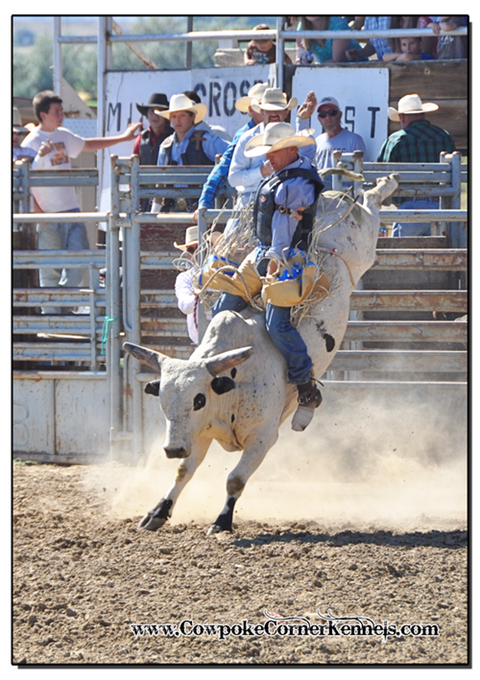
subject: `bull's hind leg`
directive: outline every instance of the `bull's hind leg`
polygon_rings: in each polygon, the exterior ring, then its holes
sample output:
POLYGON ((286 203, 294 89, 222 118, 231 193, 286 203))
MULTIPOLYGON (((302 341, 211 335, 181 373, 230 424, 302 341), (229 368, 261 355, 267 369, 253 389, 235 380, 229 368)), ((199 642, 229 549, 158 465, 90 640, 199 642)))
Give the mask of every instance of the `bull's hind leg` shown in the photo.
POLYGON ((161 527, 171 516, 173 508, 181 493, 196 471, 202 462, 210 445, 212 440, 207 438, 198 438, 193 445, 190 456, 182 460, 178 468, 175 480, 168 492, 155 508, 147 513, 140 522, 139 526, 148 530, 155 531, 161 527))
POLYGON ((278 425, 274 435, 267 437, 263 434, 254 436, 245 447, 241 458, 239 462, 229 475, 227 479, 227 498, 226 503, 222 511, 208 531, 208 535, 225 531, 232 531, 232 525, 234 508, 237 501, 242 494, 248 480, 264 459, 267 453, 277 440, 278 436, 278 425))

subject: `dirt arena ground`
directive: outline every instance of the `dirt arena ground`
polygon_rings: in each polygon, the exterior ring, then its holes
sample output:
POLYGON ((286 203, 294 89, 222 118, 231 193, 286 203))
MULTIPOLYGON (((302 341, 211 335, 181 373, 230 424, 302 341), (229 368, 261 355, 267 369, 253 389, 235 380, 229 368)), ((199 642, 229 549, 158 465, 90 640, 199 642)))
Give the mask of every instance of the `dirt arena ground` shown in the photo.
POLYGON ((171 483, 177 463, 165 460, 159 450, 137 469, 116 462, 87 466, 63 466, 17 463, 13 465, 13 664, 88 664, 241 665, 392 665, 461 665, 469 663, 469 629, 465 463, 459 463, 455 456, 433 459, 431 451, 415 457, 396 450, 378 453, 353 467, 327 451, 315 461, 323 471, 320 477, 311 457, 283 442, 280 449, 271 452, 236 506, 234 534, 205 535, 223 505, 225 480, 236 456, 213 449, 177 504, 172 521, 155 534, 136 527, 144 512, 155 505, 171 483), (355 635, 340 625, 360 620, 380 627, 372 635, 355 635), (166 629, 138 624, 176 624, 171 637, 166 629), (383 626, 396 626, 398 634, 383 637, 383 626))

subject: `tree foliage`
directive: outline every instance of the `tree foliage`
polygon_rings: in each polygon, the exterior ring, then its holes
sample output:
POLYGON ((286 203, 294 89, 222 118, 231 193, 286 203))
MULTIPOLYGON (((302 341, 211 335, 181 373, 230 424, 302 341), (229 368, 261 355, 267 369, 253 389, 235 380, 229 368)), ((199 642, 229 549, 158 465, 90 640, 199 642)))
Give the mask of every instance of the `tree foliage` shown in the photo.
MULTIPOLYGON (((13 96, 33 97, 39 91, 52 88, 53 78, 53 35, 44 30, 36 35, 34 45, 27 49, 14 49, 13 70, 13 96)), ((95 45, 77 44, 63 44, 62 49, 62 74, 72 87, 79 92, 89 92, 94 100, 97 95, 97 49, 95 45)), ((134 19, 130 18, 127 26, 124 17, 115 18, 125 33, 145 35, 150 34, 173 34, 187 32, 188 17, 164 16, 142 16, 134 19)), ((186 57, 187 43, 183 41, 147 41, 136 43, 153 62, 161 69, 180 69, 186 67, 186 57)), ((248 29, 261 22, 267 23, 271 28, 275 28, 275 17, 224 16, 220 17, 199 16, 193 18, 193 31, 248 29)), ((138 58, 128 46, 122 43, 112 43, 112 65, 114 70, 144 70, 148 67, 138 58)), ((192 68, 212 67, 214 63, 214 54, 218 46, 218 41, 192 41, 192 68)))

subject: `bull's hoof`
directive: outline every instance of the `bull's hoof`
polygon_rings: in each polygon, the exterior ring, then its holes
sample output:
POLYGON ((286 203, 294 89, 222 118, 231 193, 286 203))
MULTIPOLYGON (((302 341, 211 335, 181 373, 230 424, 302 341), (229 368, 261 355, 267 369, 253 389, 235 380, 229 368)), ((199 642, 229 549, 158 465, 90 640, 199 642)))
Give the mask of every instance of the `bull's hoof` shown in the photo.
POLYGON ((149 514, 146 514, 139 523, 138 527, 151 531, 155 531, 162 527, 165 523, 167 519, 156 517, 154 517, 149 514))
POLYGON ((212 524, 214 525, 211 525, 207 532, 207 536, 208 536, 226 531, 232 532, 234 530, 231 528, 223 527, 217 524, 212 524))

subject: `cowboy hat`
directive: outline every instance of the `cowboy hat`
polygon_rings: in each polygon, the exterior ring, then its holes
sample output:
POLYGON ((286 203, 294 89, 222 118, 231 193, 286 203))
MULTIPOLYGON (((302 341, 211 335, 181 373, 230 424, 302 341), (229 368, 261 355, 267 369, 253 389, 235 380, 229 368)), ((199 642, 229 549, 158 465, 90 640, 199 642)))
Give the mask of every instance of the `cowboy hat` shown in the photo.
POLYGON ((195 113, 194 124, 198 124, 205 116, 207 112, 207 107, 205 104, 201 103, 196 104, 189 99, 184 93, 172 95, 169 106, 169 109, 165 111, 155 110, 156 114, 161 116, 170 120, 171 114, 182 111, 195 113))
POLYGON ((268 87, 268 83, 257 83, 251 87, 248 92, 248 96, 244 96, 238 99, 235 104, 235 108, 243 113, 248 113, 249 108, 254 100, 257 104, 262 97, 265 91, 268 87))
MULTIPOLYGON (((186 229, 185 240, 185 244, 179 244, 175 242, 173 246, 179 249, 185 251, 190 247, 194 246, 198 246, 199 238, 199 231, 197 225, 192 225, 186 229)), ((214 231, 208 237, 209 242, 213 245, 215 245, 216 241, 222 236, 222 232, 214 231)))
POLYGON ((387 111, 389 119, 396 122, 400 121, 400 114, 419 114, 438 110, 438 105, 434 103, 427 103, 423 104, 418 94, 409 94, 401 98, 398 103, 398 110, 392 107, 388 107, 387 111))
POLYGON ((142 104, 136 103, 137 110, 144 116, 147 116, 149 107, 150 108, 165 110, 169 109, 168 108, 169 104, 167 96, 163 93, 153 93, 148 100, 147 104, 142 104))
POLYGON ((263 135, 255 135, 247 144, 245 148, 245 156, 250 157, 255 157, 289 147, 297 147, 315 144, 315 140, 310 136, 311 130, 306 130, 302 132, 305 134, 295 134, 295 130, 290 124, 282 122, 283 123, 271 123, 266 126, 263 135))
POLYGON ((262 97, 258 102, 252 100, 252 109, 258 113, 262 112, 264 110, 274 111, 279 110, 291 110, 297 106, 298 100, 293 96, 289 103, 288 100, 287 95, 277 88, 266 88, 262 97))

